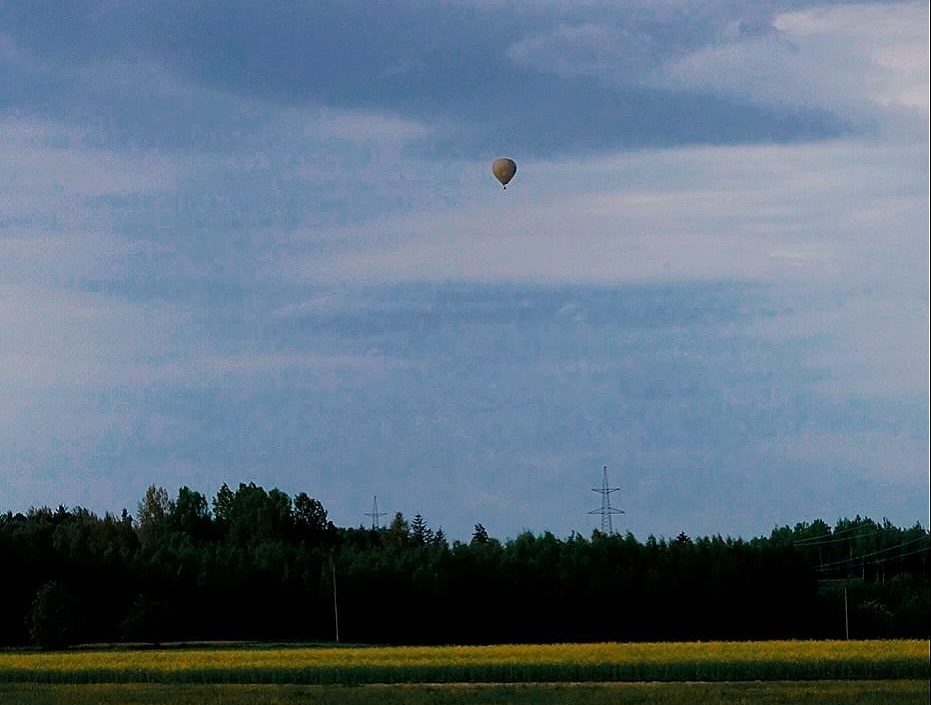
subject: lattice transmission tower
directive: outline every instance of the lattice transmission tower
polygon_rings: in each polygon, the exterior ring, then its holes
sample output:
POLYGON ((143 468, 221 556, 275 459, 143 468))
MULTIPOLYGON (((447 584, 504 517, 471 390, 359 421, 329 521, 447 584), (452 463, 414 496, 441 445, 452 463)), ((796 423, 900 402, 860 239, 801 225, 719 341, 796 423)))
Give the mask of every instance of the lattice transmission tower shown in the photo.
POLYGON ((607 466, 603 466, 603 480, 601 488, 592 488, 592 491, 601 494, 602 498, 601 507, 590 511, 589 514, 601 514, 601 530, 603 533, 610 534, 614 533, 612 519, 612 515, 624 514, 623 510, 611 506, 610 495, 615 492, 619 492, 620 488, 610 488, 608 483, 607 470, 607 466))
POLYGON ((378 511, 377 496, 373 496, 373 507, 372 512, 363 513, 366 516, 371 517, 372 521, 372 525, 371 526, 372 530, 378 530, 380 527, 380 518, 386 515, 387 513, 378 511))

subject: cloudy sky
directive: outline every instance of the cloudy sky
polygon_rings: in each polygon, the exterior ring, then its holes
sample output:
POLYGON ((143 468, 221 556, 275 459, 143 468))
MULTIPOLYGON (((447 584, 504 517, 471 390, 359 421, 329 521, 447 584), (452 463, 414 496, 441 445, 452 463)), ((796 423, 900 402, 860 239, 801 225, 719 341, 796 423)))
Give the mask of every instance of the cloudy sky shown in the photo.
POLYGON ((603 465, 608 465, 615 503, 627 511, 615 525, 638 536, 715 533, 751 536, 785 523, 858 514, 928 525, 929 15, 927 3, 813 4, 799 0, 383 0, 235 1, 13 0, 0 5, 0 511, 47 504, 132 511, 147 485, 190 486, 212 496, 221 482, 250 481, 317 496, 340 526, 361 524, 375 494, 382 510, 419 514, 455 538, 467 538, 477 521, 502 538, 522 531, 591 532, 603 465), (519 174, 506 192, 493 181, 489 162, 504 154, 518 161, 519 174))

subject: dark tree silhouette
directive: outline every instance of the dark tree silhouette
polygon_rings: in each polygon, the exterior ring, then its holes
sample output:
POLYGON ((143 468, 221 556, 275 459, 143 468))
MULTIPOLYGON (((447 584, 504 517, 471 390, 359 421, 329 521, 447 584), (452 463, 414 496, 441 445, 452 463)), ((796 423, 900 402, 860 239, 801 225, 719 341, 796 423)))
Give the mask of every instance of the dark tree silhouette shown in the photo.
POLYGON ((49 581, 39 588, 27 614, 27 624, 29 635, 33 643, 43 649, 60 649, 74 642, 78 635, 80 614, 77 601, 73 594, 56 581, 49 581))
POLYGON ((919 525, 903 528, 866 518, 840 519, 833 527, 821 521, 774 528, 769 536, 747 539, 678 536, 672 539, 595 532, 590 536, 522 533, 502 542, 476 522, 470 541, 449 543, 441 530, 432 531, 420 513, 409 521, 399 512, 385 529, 335 528, 322 504, 304 491, 292 498, 282 491, 243 483, 234 490, 224 483, 209 504, 204 494, 183 486, 173 501, 162 487, 148 487, 134 519, 127 512, 99 517, 79 507, 0 514, 0 645, 34 643, 50 649, 76 642, 128 640, 158 643, 187 639, 328 640, 333 638, 333 570, 338 577, 341 639, 377 643, 462 643, 626 640, 815 638, 844 636, 844 592, 852 637, 928 637, 930 633, 929 533, 919 525))

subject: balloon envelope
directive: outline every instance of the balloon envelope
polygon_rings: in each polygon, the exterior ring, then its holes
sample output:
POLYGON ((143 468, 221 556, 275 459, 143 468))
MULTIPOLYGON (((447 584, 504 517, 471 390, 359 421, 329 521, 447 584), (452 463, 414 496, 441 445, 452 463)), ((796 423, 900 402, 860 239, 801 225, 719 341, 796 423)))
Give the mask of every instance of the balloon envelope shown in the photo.
POLYGON ((494 161, 492 165, 492 172, 496 179, 505 187, 515 175, 517 170, 517 165, 511 158, 499 158, 494 161))

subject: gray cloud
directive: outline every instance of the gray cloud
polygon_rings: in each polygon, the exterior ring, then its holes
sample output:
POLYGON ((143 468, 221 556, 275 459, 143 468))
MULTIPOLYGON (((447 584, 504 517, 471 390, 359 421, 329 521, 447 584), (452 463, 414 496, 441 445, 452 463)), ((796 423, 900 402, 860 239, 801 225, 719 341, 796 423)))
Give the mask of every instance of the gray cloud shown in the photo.
POLYGON ((656 84, 676 89, 708 91, 725 95, 738 95, 778 109, 787 106, 827 110, 861 124, 909 120, 912 130, 923 115, 927 121, 929 96, 928 39, 924 28, 928 22, 928 8, 926 4, 905 2, 891 5, 854 5, 809 9, 777 15, 773 20, 774 33, 761 37, 742 38, 705 47, 684 56, 666 59, 656 74, 656 84), (918 113, 909 119, 910 111, 918 113))
POLYGON ((221 108, 223 95, 287 106, 317 105, 398 115, 406 120, 442 127, 442 134, 426 141, 424 154, 461 154, 504 147, 535 154, 698 142, 741 142, 836 134, 843 125, 820 112, 765 110, 730 96, 682 94, 633 80, 621 85, 579 79, 619 61, 631 71, 701 46, 727 26, 757 27, 761 11, 733 4, 714 9, 703 4, 665 3, 649 6, 471 3, 442 4, 394 2, 375 5, 320 2, 257 9, 252 3, 190 4, 39 2, 27 12, 6 9, 7 42, 21 58, 10 76, 32 75, 9 94, 8 104, 41 113, 68 114, 106 131, 111 139, 134 145, 208 147, 243 138, 261 122, 248 111, 221 108), (183 96, 164 92, 166 82, 198 87, 183 96), (113 76, 113 65, 137 67, 127 81, 113 76), (139 98, 127 104, 113 98, 132 94, 139 98), (585 111, 565 110, 566 105, 586 105, 585 111), (181 131, 176 123, 186 118, 189 129, 181 131), (620 39, 634 52, 617 48, 620 39))
POLYGON ((653 66, 658 52, 652 36, 638 35, 624 29, 594 24, 583 24, 572 26, 562 25, 549 32, 524 38, 511 45, 506 52, 507 57, 519 65, 567 78, 582 76, 594 76, 615 82, 639 83, 641 74, 653 66))

